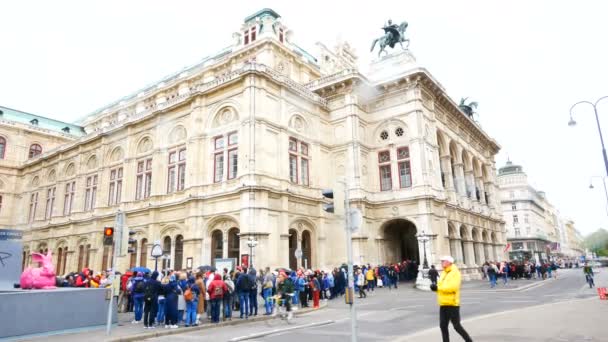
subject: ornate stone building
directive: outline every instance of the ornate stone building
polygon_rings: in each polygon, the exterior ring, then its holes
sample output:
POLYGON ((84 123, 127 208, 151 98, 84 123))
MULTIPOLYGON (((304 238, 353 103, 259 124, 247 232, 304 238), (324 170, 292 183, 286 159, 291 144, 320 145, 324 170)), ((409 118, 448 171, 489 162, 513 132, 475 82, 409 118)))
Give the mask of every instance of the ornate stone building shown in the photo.
POLYGON ((61 273, 89 266, 97 270, 109 267, 111 250, 102 246, 102 227, 112 225, 118 209, 125 213, 128 229, 136 232, 137 252, 119 260, 118 269, 136 265, 151 266, 150 247, 158 240, 168 256, 163 265, 181 270, 191 258, 193 267, 213 263, 215 258, 237 258, 250 252, 246 241, 254 237, 259 243, 253 250, 255 266, 308 266, 326 268, 345 262, 345 235, 340 216, 323 212, 321 188, 337 188, 338 180, 347 180, 352 205, 363 211, 363 225, 353 236, 355 263, 393 262, 408 259, 421 260, 424 253, 415 236, 423 232, 434 235, 425 252, 430 262, 436 263, 440 254, 453 254, 467 277, 476 276, 482 261, 501 258, 505 242, 493 160, 500 147, 448 97, 444 89, 425 68, 418 67, 411 53, 397 51, 375 62, 367 76, 357 69, 355 53, 345 42, 332 50, 319 43, 318 59, 296 45, 293 34, 274 11, 265 9, 246 18, 230 47, 193 66, 92 113, 76 125, 66 125, 71 131, 41 130, 31 124, 2 120, 0 133, 6 158, 0 161, 3 203, 0 219, 6 225, 25 230, 25 253, 47 249, 53 250, 61 273), (27 155, 27 147, 39 140, 41 154, 27 155), (296 249, 302 249, 302 259, 294 258, 296 249))

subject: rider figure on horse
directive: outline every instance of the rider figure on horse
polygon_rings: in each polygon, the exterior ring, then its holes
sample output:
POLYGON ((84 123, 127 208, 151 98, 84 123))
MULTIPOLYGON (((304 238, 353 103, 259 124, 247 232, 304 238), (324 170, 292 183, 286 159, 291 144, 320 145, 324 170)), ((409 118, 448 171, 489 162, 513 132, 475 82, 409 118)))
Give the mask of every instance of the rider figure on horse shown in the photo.
POLYGON ((387 45, 391 47, 392 48, 394 48, 395 43, 399 42, 401 37, 399 30, 399 26, 397 24, 393 24, 391 19, 388 19, 388 24, 383 27, 383 29, 385 32, 385 38, 388 43, 387 45))

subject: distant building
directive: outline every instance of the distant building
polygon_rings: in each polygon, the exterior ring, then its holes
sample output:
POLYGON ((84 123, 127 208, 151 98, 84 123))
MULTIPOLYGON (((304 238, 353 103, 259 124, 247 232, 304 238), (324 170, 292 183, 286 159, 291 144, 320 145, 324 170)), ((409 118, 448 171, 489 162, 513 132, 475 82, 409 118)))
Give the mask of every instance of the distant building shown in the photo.
POLYGON ((569 249, 569 244, 580 244, 574 234, 568 231, 575 231, 573 222, 561 218, 558 210, 548 201, 545 192, 534 189, 529 183, 527 175, 523 170, 522 166, 514 164, 509 160, 505 165, 499 169, 498 178, 500 193, 500 198, 507 236, 507 241, 510 245, 509 255, 511 259, 526 260, 524 259, 547 260, 568 257, 574 257, 578 252, 578 246, 576 251, 569 249))

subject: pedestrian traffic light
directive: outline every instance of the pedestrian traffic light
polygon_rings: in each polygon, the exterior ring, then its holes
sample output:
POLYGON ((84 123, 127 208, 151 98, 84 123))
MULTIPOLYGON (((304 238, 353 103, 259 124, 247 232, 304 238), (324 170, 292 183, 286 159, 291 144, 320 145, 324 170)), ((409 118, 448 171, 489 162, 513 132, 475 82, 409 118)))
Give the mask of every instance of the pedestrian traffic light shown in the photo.
MULTIPOLYGON (((323 204, 323 210, 329 213, 333 213, 335 212, 335 208, 333 200, 332 202, 323 204)), ((332 189, 323 189, 322 192, 323 197, 330 199, 333 199, 334 197, 334 193, 332 189)))
POLYGON ((338 184, 335 188, 331 189, 325 189, 321 191, 322 195, 325 199, 329 199, 333 201, 323 203, 322 208, 325 211, 329 213, 339 215, 343 215, 344 211, 344 190, 341 184, 338 184))
POLYGON ((104 234, 103 245, 106 246, 112 246, 114 239, 114 228, 112 227, 104 227, 104 234))
POLYGON ((137 240, 131 237, 132 236, 136 234, 136 232, 131 230, 129 230, 128 235, 128 246, 127 253, 134 253, 136 252, 136 248, 137 240))

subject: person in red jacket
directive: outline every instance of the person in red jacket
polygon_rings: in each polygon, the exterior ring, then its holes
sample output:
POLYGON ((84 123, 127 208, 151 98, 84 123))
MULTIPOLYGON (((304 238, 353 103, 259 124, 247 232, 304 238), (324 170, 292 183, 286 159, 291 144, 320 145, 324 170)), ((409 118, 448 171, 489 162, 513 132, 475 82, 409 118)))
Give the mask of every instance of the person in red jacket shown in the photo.
POLYGON ((222 301, 224 294, 228 293, 228 289, 225 283, 221 279, 221 274, 215 274, 214 279, 209 285, 207 289, 210 298, 211 308, 211 319, 213 323, 219 323, 220 305, 222 301))
POLYGON ((77 276, 76 281, 76 287, 86 287, 86 288, 90 287, 90 272, 88 268, 84 268, 81 273, 77 276))

